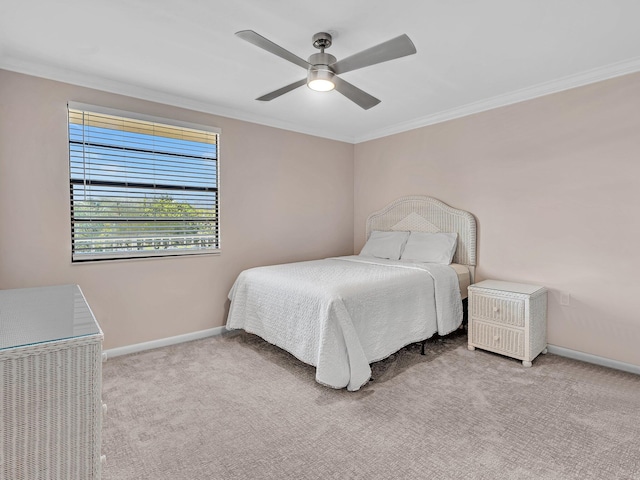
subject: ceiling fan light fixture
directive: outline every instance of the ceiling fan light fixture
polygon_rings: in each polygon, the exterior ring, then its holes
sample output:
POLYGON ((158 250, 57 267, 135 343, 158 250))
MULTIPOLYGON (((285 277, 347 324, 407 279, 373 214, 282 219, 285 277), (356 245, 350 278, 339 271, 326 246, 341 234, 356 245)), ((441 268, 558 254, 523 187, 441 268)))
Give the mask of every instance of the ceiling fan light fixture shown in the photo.
POLYGON ((333 80, 334 74, 332 71, 327 68, 323 68, 319 69, 315 68, 311 68, 309 72, 307 80, 307 86, 314 91, 325 92, 333 90, 335 88, 335 84, 333 80))

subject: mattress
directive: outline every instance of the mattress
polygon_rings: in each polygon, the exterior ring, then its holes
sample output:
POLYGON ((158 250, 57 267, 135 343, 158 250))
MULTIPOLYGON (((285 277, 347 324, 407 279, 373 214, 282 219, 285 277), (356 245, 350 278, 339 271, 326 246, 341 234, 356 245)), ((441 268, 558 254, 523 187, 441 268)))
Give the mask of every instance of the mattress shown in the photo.
POLYGON ((469 268, 465 265, 457 264, 453 263, 449 265, 455 270, 457 275, 460 288, 461 298, 463 299, 467 298, 468 294, 467 288, 469 287, 470 283, 470 273, 469 268))

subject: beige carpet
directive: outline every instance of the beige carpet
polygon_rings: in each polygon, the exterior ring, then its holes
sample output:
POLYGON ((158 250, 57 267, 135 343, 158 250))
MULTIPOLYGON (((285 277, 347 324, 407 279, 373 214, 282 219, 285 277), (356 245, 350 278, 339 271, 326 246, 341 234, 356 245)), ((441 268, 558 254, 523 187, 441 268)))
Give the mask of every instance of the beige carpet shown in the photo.
POLYGON ((109 360, 104 366, 104 398, 109 408, 103 435, 103 451, 108 456, 103 475, 105 480, 290 479, 640 479, 640 377, 551 355, 540 356, 528 370, 514 360, 478 350, 468 352, 463 334, 429 342, 426 356, 419 355, 419 346, 411 346, 373 366, 375 380, 356 393, 319 386, 314 380, 314 369, 256 337, 244 333, 236 336, 211 338, 109 360))

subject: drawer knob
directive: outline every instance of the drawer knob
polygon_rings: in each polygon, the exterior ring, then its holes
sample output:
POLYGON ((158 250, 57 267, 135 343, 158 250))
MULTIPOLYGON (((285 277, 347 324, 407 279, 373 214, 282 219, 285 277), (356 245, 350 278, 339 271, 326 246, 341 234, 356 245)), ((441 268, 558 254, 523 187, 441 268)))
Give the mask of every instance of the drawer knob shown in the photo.
POLYGON ((496 342, 500 341, 500 337, 501 336, 497 335, 493 337, 493 340, 496 342))
POLYGON ((499 309, 496 305, 495 307, 494 305, 493 310, 494 313, 499 311, 499 309))

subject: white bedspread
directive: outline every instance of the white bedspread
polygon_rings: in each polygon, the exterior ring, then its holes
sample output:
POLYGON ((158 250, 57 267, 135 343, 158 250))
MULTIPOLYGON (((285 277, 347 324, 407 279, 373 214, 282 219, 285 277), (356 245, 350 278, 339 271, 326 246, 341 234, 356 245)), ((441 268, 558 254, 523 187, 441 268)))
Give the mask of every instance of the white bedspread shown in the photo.
POLYGON ((444 335, 458 328, 462 320, 462 308, 457 275, 453 269, 445 265, 408 263, 353 256, 248 269, 239 275, 229 294, 231 304, 227 322, 227 329, 244 329, 289 352, 302 361, 316 367, 316 381, 328 386, 356 391, 369 380, 371 373, 369 364, 387 357, 408 344, 426 339, 437 333, 444 335))

